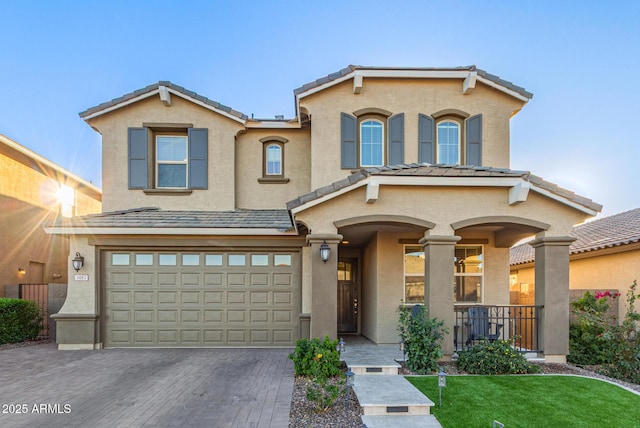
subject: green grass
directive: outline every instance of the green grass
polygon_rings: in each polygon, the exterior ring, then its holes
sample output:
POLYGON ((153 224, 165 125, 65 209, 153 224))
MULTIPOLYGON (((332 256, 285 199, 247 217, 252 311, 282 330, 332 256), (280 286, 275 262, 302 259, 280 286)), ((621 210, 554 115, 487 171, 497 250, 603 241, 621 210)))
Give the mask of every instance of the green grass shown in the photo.
POLYGON ((510 427, 640 427, 640 396, 611 384, 594 379, 565 376, 535 376, 520 375, 516 376, 447 376, 447 384, 442 393, 442 408, 439 407, 437 377, 431 376, 406 378, 435 403, 432 411, 444 428, 471 427, 491 427, 494 419, 510 427))

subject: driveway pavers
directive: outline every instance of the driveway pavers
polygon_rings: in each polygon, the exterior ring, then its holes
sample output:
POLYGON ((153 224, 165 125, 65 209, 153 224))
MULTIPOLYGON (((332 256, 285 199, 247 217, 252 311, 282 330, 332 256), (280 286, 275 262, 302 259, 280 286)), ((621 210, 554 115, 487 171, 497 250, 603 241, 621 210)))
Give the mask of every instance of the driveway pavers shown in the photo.
POLYGON ((58 351, 54 343, 0 351, 0 427, 287 427, 294 380, 293 364, 287 357, 292 349, 111 349, 92 351, 58 351))

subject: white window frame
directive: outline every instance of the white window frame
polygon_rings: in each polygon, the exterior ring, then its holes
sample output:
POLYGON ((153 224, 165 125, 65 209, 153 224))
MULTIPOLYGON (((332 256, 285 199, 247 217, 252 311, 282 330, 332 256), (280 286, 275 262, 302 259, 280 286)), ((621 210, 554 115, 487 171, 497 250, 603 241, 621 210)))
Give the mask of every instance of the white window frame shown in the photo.
POLYGON ((455 270, 455 257, 454 260, 454 288, 455 286, 455 277, 480 277, 480 287, 479 300, 475 302, 463 301, 456 301, 455 297, 456 297, 454 289, 454 304, 465 305, 481 304, 484 302, 485 284, 484 278, 486 265, 485 260, 486 253, 484 245, 476 244, 459 244, 454 246, 457 249, 461 247, 478 247, 481 249, 482 271, 481 273, 457 273, 455 270))
POLYGON ((370 118, 365 118, 360 122, 358 126, 359 138, 359 163, 361 167, 377 167, 385 165, 385 129, 384 122, 378 119, 370 118), (362 132, 362 128, 364 124, 369 122, 373 122, 377 123, 381 125, 381 165, 365 164, 363 161, 363 153, 362 146, 363 148, 362 132))
POLYGON ((462 124, 454 119, 448 118, 438 121, 436 124, 436 164, 445 163, 449 164, 449 162, 442 162, 440 159, 440 138, 439 127, 446 123, 451 123, 456 125, 458 130, 457 147, 458 147, 457 154, 457 158, 456 165, 461 165, 462 147, 462 135, 461 137, 462 129, 462 124))
POLYGON ((155 187, 158 189, 188 189, 189 185, 189 146, 188 135, 170 134, 155 135, 155 187), (185 161, 162 161, 158 159, 158 140, 162 138, 182 138, 185 142, 185 161), (159 166, 162 165, 185 165, 185 187, 161 187, 159 184, 159 166))
POLYGON ((283 144, 271 143, 266 146, 265 151, 265 176, 283 176, 283 144), (273 147, 278 148, 279 159, 277 164, 278 166, 278 172, 269 172, 269 150, 273 147))

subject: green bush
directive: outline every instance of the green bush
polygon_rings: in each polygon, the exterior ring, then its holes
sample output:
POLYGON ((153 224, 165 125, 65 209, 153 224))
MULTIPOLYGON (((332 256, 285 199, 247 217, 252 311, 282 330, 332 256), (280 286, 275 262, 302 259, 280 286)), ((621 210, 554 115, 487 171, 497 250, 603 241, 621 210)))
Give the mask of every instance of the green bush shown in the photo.
POLYGON ((595 295, 587 291, 581 298, 571 303, 576 319, 570 323, 569 340, 569 354, 566 360, 574 364, 587 365, 596 365, 615 361, 615 348, 611 343, 613 327, 616 323, 615 318, 606 316, 609 308, 609 298, 614 299, 618 295, 606 294, 598 292, 595 295))
POLYGON ((489 341, 485 339, 472 347, 468 350, 460 352, 459 357, 457 362, 458 368, 472 374, 490 375, 501 374, 517 374, 538 373, 541 369, 536 365, 532 364, 527 361, 524 355, 517 351, 512 346, 516 338, 515 337, 510 340, 505 340, 489 341))
POLYGON ((437 361, 443 356, 441 346, 446 330, 443 326, 445 321, 428 318, 426 310, 423 306, 418 306, 411 309, 402 304, 400 307, 399 328, 400 336, 404 343, 404 351, 406 355, 406 367, 415 373, 422 374, 432 373, 438 369, 437 361))
POLYGON ((40 309, 34 301, 9 298, 0 298, 0 344, 21 342, 28 339, 36 338, 40 332, 42 328, 43 315, 40 309))
POLYGON ((296 376, 314 376, 321 375, 327 377, 332 377, 341 373, 340 369, 341 365, 339 352, 337 350, 338 340, 330 340, 327 335, 322 342, 319 338, 307 339, 299 339, 296 343, 295 351, 288 356, 294 363, 294 368, 296 376), (318 360, 318 354, 323 356, 318 360))

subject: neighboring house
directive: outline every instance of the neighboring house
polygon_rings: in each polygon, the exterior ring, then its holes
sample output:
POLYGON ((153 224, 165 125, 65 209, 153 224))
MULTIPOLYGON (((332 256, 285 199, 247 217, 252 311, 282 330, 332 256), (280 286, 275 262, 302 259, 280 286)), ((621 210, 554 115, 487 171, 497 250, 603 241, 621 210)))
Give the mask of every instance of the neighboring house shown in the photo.
MULTIPOLYGON (((623 319, 627 309, 625 304, 627 292, 634 280, 640 281, 640 207, 632 210, 578 225, 569 234, 576 239, 570 246, 570 284, 571 293, 578 297, 587 290, 597 291, 618 290, 621 294, 617 304, 618 308, 617 317, 623 319)), ((511 248, 511 285, 515 298, 524 295, 535 296, 535 254, 530 245, 523 244, 511 248)))
POLYGON ((431 316, 442 318, 449 329, 442 347, 449 356, 468 332, 456 319, 470 305, 509 305, 509 248, 523 238, 534 234, 539 265, 537 306, 545 305, 538 319, 539 350, 551 361, 563 361, 568 351, 568 281, 570 233, 572 226, 597 214, 602 206, 524 171, 510 170, 509 121, 533 96, 526 90, 472 66, 455 68, 390 68, 351 66, 294 90, 296 118, 255 119, 165 80, 89 109, 79 115, 103 137, 103 213, 52 225, 47 232, 72 236, 71 255, 81 252, 88 281, 70 281, 68 299, 57 317, 59 349, 141 346, 293 346, 297 338, 361 334, 376 343, 398 343, 398 308, 401 303, 425 303, 431 316))
POLYGON ((55 221, 63 216, 87 215, 101 212, 101 191, 97 187, 19 144, 3 135, 0 135, 0 236, 2 241, 0 257, 0 297, 5 297, 5 286, 23 284, 67 283, 68 275, 69 237, 46 234, 42 228, 43 224, 55 221))

